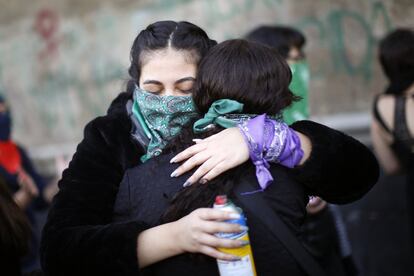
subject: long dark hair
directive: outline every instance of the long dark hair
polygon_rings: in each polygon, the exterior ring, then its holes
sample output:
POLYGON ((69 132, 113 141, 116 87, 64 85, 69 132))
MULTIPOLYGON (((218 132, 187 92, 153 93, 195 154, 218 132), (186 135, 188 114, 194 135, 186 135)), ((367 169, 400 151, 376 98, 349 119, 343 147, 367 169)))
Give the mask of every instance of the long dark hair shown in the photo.
POLYGON ((16 254, 22 256, 28 251, 31 232, 30 226, 27 217, 14 201, 11 193, 6 185, 5 181, 0 176, 0 244, 9 250, 11 254, 16 254))
POLYGON ((135 86, 139 81, 142 63, 143 54, 149 51, 159 50, 169 47, 178 50, 186 50, 190 52, 196 63, 208 52, 210 48, 217 44, 216 40, 211 40, 206 33, 199 27, 191 23, 183 21, 179 22, 171 21, 159 21, 147 26, 146 29, 142 30, 134 40, 130 53, 130 66, 128 71, 130 76, 130 79, 127 84, 127 91, 130 92, 134 90, 135 86))
MULTIPOLYGON (((277 51, 264 45, 239 39, 226 41, 219 44, 209 51, 200 64, 193 94, 194 103, 202 116, 215 100, 226 98, 239 101, 244 104, 243 113, 262 114, 277 114, 284 108, 290 105, 296 98, 288 88, 291 78, 291 71, 284 59, 277 51)), ((246 163, 226 172, 211 181, 206 185, 196 183, 191 186, 180 191, 173 199, 163 218, 165 222, 176 220, 186 215, 197 208, 211 206, 216 195, 221 194, 231 195, 232 188, 243 176, 255 168, 246 163)), ((191 139, 195 137, 189 124, 169 145, 164 152, 179 151, 191 144, 191 139)), ((197 136, 197 138, 203 138, 223 130, 218 127, 208 132, 197 136)))
POLYGON ((414 82, 414 30, 406 29, 401 28, 393 31, 386 36, 380 43, 379 48, 379 57, 380 63, 385 74, 389 80, 389 85, 386 89, 385 93, 387 94, 402 95, 414 82))

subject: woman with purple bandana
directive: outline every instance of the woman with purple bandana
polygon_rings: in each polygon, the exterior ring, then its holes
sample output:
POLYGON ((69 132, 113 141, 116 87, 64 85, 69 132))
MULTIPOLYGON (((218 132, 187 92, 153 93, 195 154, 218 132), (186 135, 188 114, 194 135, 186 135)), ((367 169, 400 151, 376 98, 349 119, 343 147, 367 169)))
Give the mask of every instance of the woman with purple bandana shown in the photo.
MULTIPOLYGON (((288 66, 275 50, 259 44, 242 40, 230 40, 215 46, 200 63, 199 71, 192 96, 198 115, 193 115, 182 128, 181 132, 165 146, 161 155, 149 159, 143 164, 127 171, 121 184, 115 204, 114 222, 139 221, 145 222, 150 227, 138 236, 138 248, 137 255, 142 273, 147 271, 151 275, 219 275, 214 257, 231 260, 233 256, 219 252, 214 249, 207 250, 203 243, 231 248, 246 246, 244 242, 216 238, 214 234, 221 223, 208 216, 206 207, 212 206, 215 195, 228 194, 237 205, 244 207, 232 193, 234 186, 244 181, 251 183, 251 190, 243 193, 246 197, 251 193, 262 192, 268 205, 280 215, 293 233, 299 236, 301 223, 305 216, 308 195, 321 193, 295 181, 287 168, 292 168, 301 162, 304 154, 297 133, 280 121, 280 112, 296 99, 288 88, 291 77, 291 72, 288 66), (177 153, 192 144, 193 139, 206 139, 221 130, 236 126, 240 128, 249 146, 250 157, 253 163, 246 162, 208 182, 208 185, 196 183, 182 187, 183 180, 188 177, 188 173, 171 179, 168 172, 178 166, 168 161, 177 153), (202 227, 206 222, 195 218, 201 215, 206 221, 215 222, 209 230, 202 227), (201 253, 205 255, 197 259, 192 253, 201 253), (270 161, 280 165, 269 165, 270 161)), ((289 254, 280 242, 272 236, 260 220, 246 210, 248 221, 252 247, 258 275, 305 275, 294 259, 289 254)), ((229 225, 225 232, 241 231, 233 228, 229 225)), ((355 199, 344 197, 342 202, 349 202, 355 199)), ((143 113, 143 120, 152 120, 143 113)), ((136 93, 144 93, 137 88, 136 93)), ((327 199, 335 201, 334 197, 327 199)))

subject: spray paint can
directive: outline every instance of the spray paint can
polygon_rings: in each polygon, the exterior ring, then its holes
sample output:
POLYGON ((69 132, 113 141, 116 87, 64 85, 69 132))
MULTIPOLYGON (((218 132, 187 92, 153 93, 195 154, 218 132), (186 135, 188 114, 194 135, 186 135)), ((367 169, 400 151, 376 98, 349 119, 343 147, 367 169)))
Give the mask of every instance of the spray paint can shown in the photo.
MULTIPOLYGON (((236 256, 241 259, 236 261, 231 261, 217 260, 219 271, 221 276, 257 276, 256 272, 251 248, 250 244, 237 248, 218 248, 219 251, 236 256)), ((246 227, 246 219, 243 213, 242 209, 233 204, 227 197, 226 195, 220 195, 216 197, 213 207, 215 209, 224 210, 222 211, 234 212, 240 214, 240 218, 238 219, 224 221, 230 223, 235 223, 246 227)), ((249 241, 248 231, 246 230, 242 232, 232 233, 217 233, 216 236, 222 238, 249 241)))

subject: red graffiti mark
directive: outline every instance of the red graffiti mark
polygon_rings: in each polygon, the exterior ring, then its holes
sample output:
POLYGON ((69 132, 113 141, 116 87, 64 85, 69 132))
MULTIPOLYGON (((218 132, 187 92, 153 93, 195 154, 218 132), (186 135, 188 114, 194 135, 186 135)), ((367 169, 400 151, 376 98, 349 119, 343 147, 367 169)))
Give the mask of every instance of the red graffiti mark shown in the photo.
POLYGON ((58 49, 59 41, 56 36, 57 31, 59 27, 59 19, 57 13, 49 9, 45 9, 38 12, 36 16, 35 23, 34 27, 37 32, 44 41, 45 43, 45 48, 39 52, 39 59, 43 59, 48 56, 52 56, 56 54, 58 49))

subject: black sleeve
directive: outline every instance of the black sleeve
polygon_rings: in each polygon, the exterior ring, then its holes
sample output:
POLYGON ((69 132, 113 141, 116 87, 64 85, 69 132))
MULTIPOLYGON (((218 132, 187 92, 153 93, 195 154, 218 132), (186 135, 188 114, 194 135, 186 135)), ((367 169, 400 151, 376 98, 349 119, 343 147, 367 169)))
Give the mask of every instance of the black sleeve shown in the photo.
POLYGON ((312 146, 311 154, 308 160, 302 165, 290 170, 290 175, 308 188, 310 194, 318 196, 331 203, 340 204, 348 203, 359 199, 369 191, 377 181, 379 176, 379 165, 373 153, 364 145, 355 139, 341 132, 311 121, 299 121, 290 126, 291 128, 305 135, 311 140, 312 146))
POLYGON ((116 138, 110 137, 101 128, 105 123, 101 117, 90 122, 85 128, 83 141, 78 145, 77 150, 69 166, 64 172, 59 184, 60 190, 54 199, 47 221, 43 231, 41 247, 41 259, 42 267, 46 275, 139 275, 138 263, 136 251, 138 233, 148 228, 145 224, 137 221, 115 224, 111 222, 114 203, 124 171, 119 161, 118 149, 113 145, 116 141, 121 142, 116 138))

